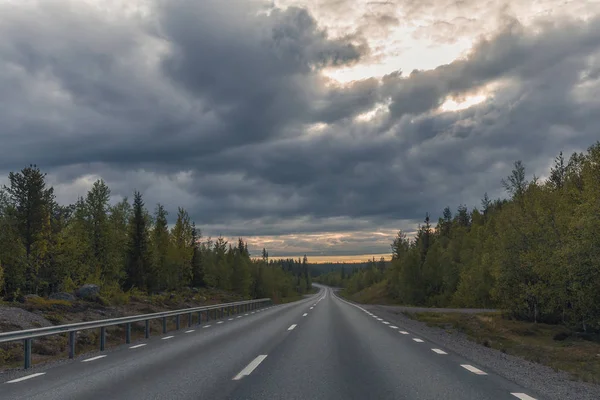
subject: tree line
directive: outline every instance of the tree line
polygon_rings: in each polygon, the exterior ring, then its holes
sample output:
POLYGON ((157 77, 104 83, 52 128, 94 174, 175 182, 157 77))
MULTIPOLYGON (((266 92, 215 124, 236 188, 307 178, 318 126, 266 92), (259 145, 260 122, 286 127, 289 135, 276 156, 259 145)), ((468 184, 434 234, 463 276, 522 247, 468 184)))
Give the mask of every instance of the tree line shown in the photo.
POLYGON ((587 332, 600 331, 600 141, 583 153, 575 153, 566 161, 561 152, 545 180, 535 176, 530 180, 526 179, 525 167, 521 161, 515 162, 513 171, 502 183, 508 198, 491 201, 485 193, 480 207, 469 210, 462 204, 454 214, 447 206, 434 227, 428 214, 412 239, 400 230, 392 245, 392 265, 384 270, 374 266, 354 271, 342 278, 340 272, 334 272, 335 278, 341 281, 350 295, 376 284, 384 285, 388 297, 394 301, 410 305, 472 307, 499 307, 513 317, 534 322, 561 323, 578 330, 587 332))
POLYGON ((237 243, 230 244, 223 237, 204 239, 185 209, 179 207, 173 227, 169 228, 169 214, 163 205, 157 204, 152 213, 146 208, 141 193, 135 190, 131 204, 126 198, 111 204, 111 191, 103 180, 96 181, 86 195, 78 199, 75 204, 63 205, 58 204, 52 187, 48 187, 45 174, 34 164, 18 172, 9 172, 8 183, 0 191, 0 294, 10 300, 28 294, 46 295, 61 291, 71 291, 84 283, 97 283, 102 287, 125 291, 135 289, 147 292, 174 291, 187 287, 211 287, 235 292, 243 296, 283 298, 307 292, 312 285, 306 257, 302 260, 269 260, 267 251, 263 249, 263 258, 252 259, 246 242, 240 238, 237 243))

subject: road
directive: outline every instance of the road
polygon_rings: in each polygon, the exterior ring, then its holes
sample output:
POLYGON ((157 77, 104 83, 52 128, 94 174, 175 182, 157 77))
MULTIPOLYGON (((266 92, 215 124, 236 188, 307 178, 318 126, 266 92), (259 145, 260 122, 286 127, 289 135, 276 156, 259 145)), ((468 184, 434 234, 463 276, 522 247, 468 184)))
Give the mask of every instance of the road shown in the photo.
POLYGON ((542 399, 535 394, 489 371, 482 371, 478 366, 383 319, 358 306, 339 299, 329 288, 320 287, 320 293, 298 302, 275 306, 257 312, 208 323, 159 336, 107 352, 58 364, 45 369, 24 371, 21 377, 0 383, 0 399, 60 400, 79 399, 117 400, 122 399, 338 399, 474 400, 542 399))

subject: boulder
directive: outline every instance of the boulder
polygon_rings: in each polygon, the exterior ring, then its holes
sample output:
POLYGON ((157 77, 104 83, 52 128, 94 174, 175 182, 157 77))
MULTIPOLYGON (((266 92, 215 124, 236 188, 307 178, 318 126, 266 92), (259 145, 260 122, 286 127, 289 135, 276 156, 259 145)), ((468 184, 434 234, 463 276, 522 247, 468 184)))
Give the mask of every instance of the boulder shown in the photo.
POLYGON ((74 301, 76 300, 75 296, 69 293, 65 292, 60 292, 58 293, 54 293, 49 296, 49 299, 56 300, 74 301))
POLYGON ((87 300, 95 300, 98 296, 100 291, 100 287, 98 285, 92 284, 86 284, 77 289, 76 293, 77 297, 87 300))

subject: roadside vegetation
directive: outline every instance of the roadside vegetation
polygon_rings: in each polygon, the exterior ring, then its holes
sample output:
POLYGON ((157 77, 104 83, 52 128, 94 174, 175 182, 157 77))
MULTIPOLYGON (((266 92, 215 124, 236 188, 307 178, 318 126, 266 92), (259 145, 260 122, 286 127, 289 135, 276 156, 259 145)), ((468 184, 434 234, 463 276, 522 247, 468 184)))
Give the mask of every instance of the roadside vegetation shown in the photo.
POLYGON ((428 325, 450 331, 458 331, 466 334, 468 338, 484 346, 491 348, 560 370, 568 372, 574 380, 578 380, 600 384, 600 343, 595 335, 576 333, 558 325, 520 321, 508 318, 499 313, 464 314, 460 313, 442 313, 428 312, 414 313, 404 312, 409 317, 424 322, 428 325))
POLYGON ((185 209, 179 208, 174 220, 169 221, 169 215, 163 205, 157 204, 151 213, 145 206, 141 193, 135 190, 132 204, 126 199, 112 199, 110 188, 101 180, 96 181, 85 197, 81 197, 75 204, 61 205, 56 202, 53 188, 47 186, 46 177, 38 167, 32 165, 17 173, 11 172, 8 177, 9 184, 0 189, 0 294, 7 300, 18 300, 27 295, 47 296, 59 292, 71 293, 83 284, 95 284, 103 288, 100 296, 108 303, 116 302, 132 290, 150 294, 166 291, 178 291, 189 287, 222 289, 250 298, 270 297, 277 300, 305 293, 312 286, 307 259, 270 260, 265 249, 258 260, 251 259, 247 245, 242 238, 232 245, 223 238, 204 238, 185 209))
POLYGON ((567 160, 560 154, 547 174, 547 180, 534 177, 528 182, 524 164, 517 160, 510 175, 501 182, 508 198, 492 200, 485 193, 480 208, 469 210, 462 204, 454 214, 447 206, 434 227, 428 213, 413 238, 400 231, 391 246, 392 262, 390 266, 373 261, 368 268, 333 271, 314 279, 329 285, 343 287, 341 294, 354 301, 379 304, 396 304, 431 307, 458 307, 502 309, 502 316, 446 314, 418 314, 417 318, 432 323, 450 324, 461 329, 478 341, 486 340, 492 346, 572 373, 579 378, 598 382, 600 312, 600 141, 583 153, 575 153, 567 160))

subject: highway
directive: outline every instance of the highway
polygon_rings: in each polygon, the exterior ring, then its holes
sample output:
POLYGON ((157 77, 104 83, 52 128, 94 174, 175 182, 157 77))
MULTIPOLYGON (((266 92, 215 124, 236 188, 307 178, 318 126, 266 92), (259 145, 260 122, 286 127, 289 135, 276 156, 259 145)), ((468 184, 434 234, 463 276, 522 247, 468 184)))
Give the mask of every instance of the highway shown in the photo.
POLYGON ((0 399, 62 400, 77 399, 117 400, 124 399, 349 399, 463 400, 542 399, 537 395, 438 346, 360 307, 336 297, 331 289, 320 287, 319 293, 298 302, 275 306, 259 311, 175 331, 111 350, 56 364, 47 368, 24 371, 22 375, 9 381, 0 375, 0 399))

